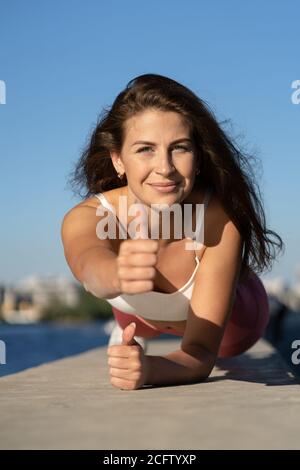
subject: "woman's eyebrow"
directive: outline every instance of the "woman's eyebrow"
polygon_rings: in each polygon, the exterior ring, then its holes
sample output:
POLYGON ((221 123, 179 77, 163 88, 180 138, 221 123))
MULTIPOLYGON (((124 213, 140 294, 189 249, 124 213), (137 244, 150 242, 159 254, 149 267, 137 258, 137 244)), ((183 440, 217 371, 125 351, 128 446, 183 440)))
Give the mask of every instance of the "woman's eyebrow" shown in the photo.
MULTIPOLYGON (((137 141, 130 146, 133 146, 139 144, 143 144, 155 146, 157 144, 147 141, 137 141)), ((192 143, 192 140, 189 138, 180 138, 170 143, 170 145, 174 145, 173 144, 185 141, 188 141, 192 143)))

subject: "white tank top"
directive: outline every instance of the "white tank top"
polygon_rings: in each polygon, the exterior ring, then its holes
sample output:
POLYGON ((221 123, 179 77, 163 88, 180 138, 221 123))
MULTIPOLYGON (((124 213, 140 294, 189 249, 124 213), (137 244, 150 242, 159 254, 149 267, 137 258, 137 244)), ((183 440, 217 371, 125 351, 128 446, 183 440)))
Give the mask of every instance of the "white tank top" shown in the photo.
MULTIPOLYGON (((193 289, 194 285, 194 279, 200 262, 195 252, 195 258, 196 266, 189 280, 183 286, 173 293, 164 293, 153 291, 136 294, 123 294, 116 297, 105 300, 117 309, 127 314, 139 315, 145 319, 167 321, 179 321, 186 320, 193 289)), ((95 195, 100 201, 104 207, 112 212, 116 216, 114 207, 110 204, 101 192, 95 195)), ((203 203, 204 205, 204 213, 211 197, 212 189, 207 189, 203 203)), ((203 216, 199 230, 200 230, 204 220, 203 216)), ((121 226, 121 222, 118 219, 118 222, 121 226)), ((194 238, 197 239, 197 233, 194 238)))

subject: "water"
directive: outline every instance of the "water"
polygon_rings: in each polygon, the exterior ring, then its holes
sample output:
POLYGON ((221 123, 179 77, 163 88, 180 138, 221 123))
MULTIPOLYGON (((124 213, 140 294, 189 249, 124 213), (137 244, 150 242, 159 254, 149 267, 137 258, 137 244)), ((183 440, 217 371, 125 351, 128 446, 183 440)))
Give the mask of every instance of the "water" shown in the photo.
POLYGON ((87 323, 80 325, 68 325, 46 324, 14 325, 0 324, 0 339, 5 342, 6 348, 6 364, 0 364, 0 376, 12 374, 26 369, 69 356, 75 355, 91 349, 106 345, 108 340, 108 335, 105 331, 104 327, 106 322, 100 322, 87 323))

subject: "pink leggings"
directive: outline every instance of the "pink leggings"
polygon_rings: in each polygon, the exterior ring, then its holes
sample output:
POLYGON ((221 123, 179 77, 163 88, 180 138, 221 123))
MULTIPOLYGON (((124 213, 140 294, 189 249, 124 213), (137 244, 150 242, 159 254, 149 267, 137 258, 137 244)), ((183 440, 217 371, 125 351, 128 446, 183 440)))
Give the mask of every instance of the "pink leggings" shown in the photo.
MULTIPOLYGON (((218 353, 218 357, 229 357, 238 355, 244 352, 254 345, 263 334, 269 321, 269 306, 267 294, 263 284, 259 278, 255 273, 251 274, 245 283, 237 285, 236 297, 230 318, 226 326, 218 353)), ((153 326, 140 316, 125 313, 112 306, 112 309, 115 319, 123 330, 133 320, 136 324, 136 336, 140 336, 146 338, 152 338, 158 336, 163 333, 172 334, 178 336, 183 336, 183 334, 173 329, 159 329, 153 326)))

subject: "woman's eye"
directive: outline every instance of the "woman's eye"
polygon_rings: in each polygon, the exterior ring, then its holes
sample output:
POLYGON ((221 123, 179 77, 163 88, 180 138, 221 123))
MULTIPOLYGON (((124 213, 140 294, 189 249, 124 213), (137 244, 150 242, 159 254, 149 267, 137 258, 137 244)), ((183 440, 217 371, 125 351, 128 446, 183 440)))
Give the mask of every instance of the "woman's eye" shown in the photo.
POLYGON ((176 148, 178 148, 185 151, 190 151, 192 150, 184 146, 176 145, 178 146, 173 147, 176 148))
POLYGON ((142 147, 144 148, 140 148, 137 152, 139 153, 147 150, 151 148, 152 147, 142 147))
MULTIPOLYGON (((176 145, 178 146, 174 146, 173 149, 179 149, 185 151, 191 151, 191 149, 184 146, 176 145)), ((140 148, 137 152, 139 153, 142 152, 147 151, 152 148, 150 147, 142 147, 144 148, 140 148)))

